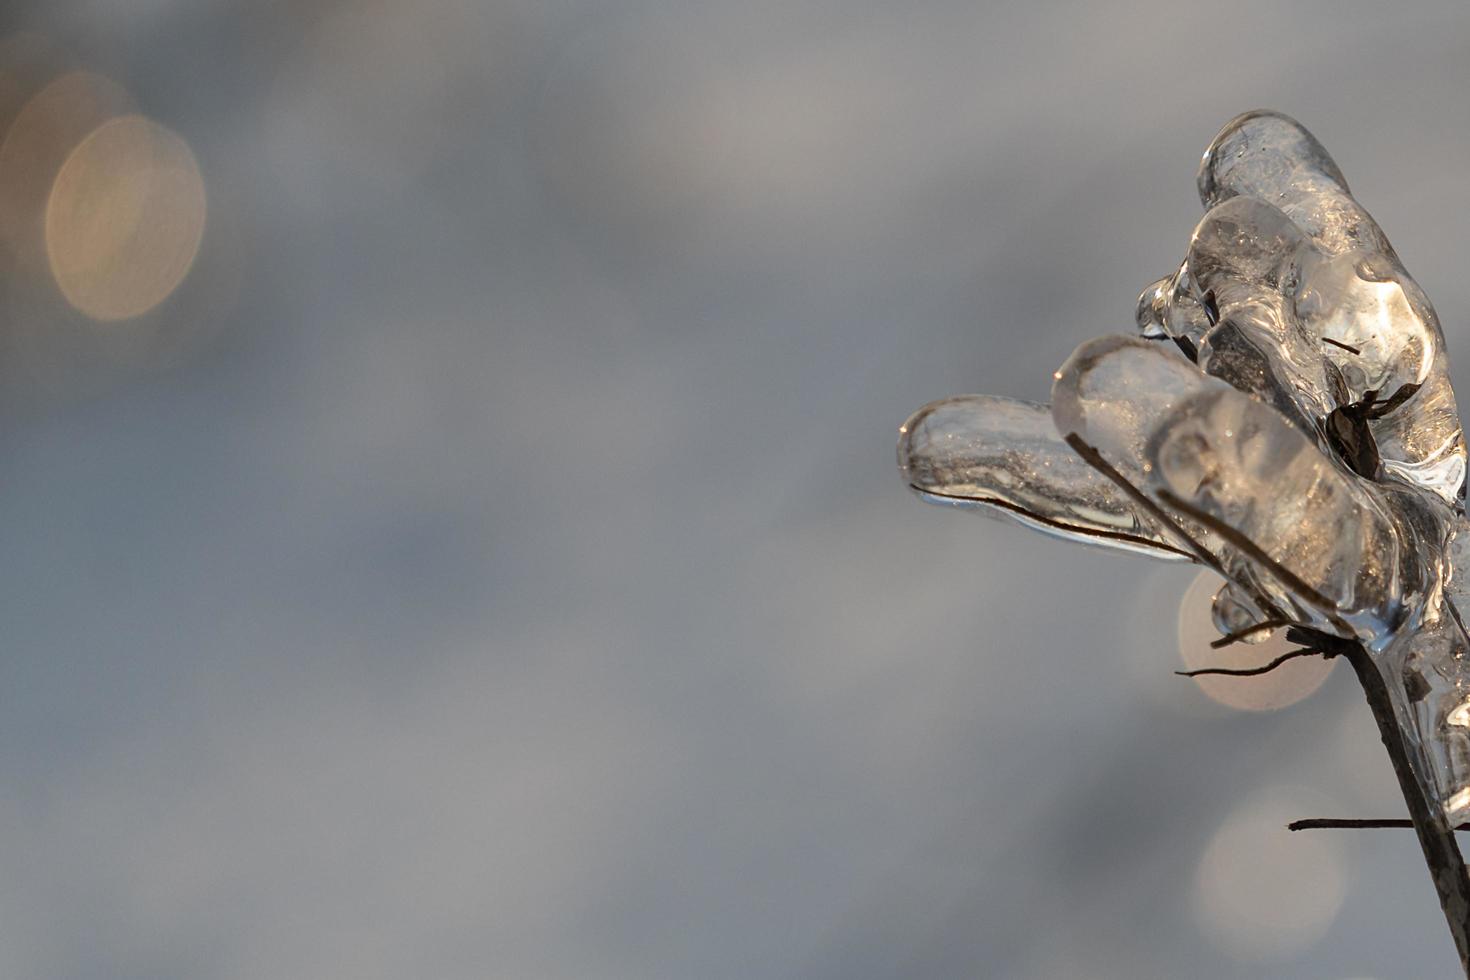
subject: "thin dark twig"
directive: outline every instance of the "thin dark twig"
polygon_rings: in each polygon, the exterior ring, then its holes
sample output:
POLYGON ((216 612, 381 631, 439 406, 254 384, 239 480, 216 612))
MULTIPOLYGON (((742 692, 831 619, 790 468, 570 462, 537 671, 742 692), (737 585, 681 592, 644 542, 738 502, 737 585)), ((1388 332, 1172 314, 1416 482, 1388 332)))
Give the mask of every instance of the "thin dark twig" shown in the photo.
POLYGON ((1370 420, 1380 419, 1392 412, 1414 395, 1423 386, 1419 384, 1404 384, 1389 399, 1380 401, 1376 399, 1366 408, 1366 417, 1370 420))
POLYGON ((1361 351, 1359 348, 1334 339, 1329 337, 1324 336, 1319 338, 1324 342, 1339 348, 1354 355, 1360 355, 1361 351))
POLYGON ((1470 637, 1470 631, 1468 631, 1455 602, 1446 596, 1445 603, 1450 611, 1452 616, 1463 635, 1470 637))
POLYGON ((1176 676, 1195 677, 1207 675, 1216 675, 1240 677, 1248 677, 1266 674, 1293 659, 1309 656, 1320 656, 1329 657, 1333 655, 1324 651, 1315 649, 1298 649, 1282 654, 1267 664, 1253 668, 1206 668, 1189 671, 1175 671, 1176 676))
POLYGON ((910 483, 910 489, 921 495, 954 502, 959 505, 974 503, 1006 510, 1017 514, 1027 519, 1071 534, 1108 540, 1117 540, 1153 549, 1166 551, 1187 559, 1195 557, 1188 552, 1160 541, 1138 535, 1085 527, 1054 519, 1001 499, 982 496, 963 496, 935 491, 910 483))
POLYGON ((1289 621, 1283 620, 1269 619, 1246 628, 1227 634, 1211 642, 1209 646, 1213 649, 1220 649, 1241 641, 1249 636, 1291 625, 1289 621))
POLYGON ((1413 751, 1400 724, 1384 677, 1361 643, 1339 641, 1341 654, 1352 664, 1379 729, 1381 739, 1388 752, 1446 920, 1455 942, 1461 967, 1470 977, 1470 879, 1463 856, 1442 808, 1435 800, 1427 782, 1412 760, 1413 751))
MULTIPOLYGON (((1310 818, 1293 821, 1287 825, 1287 829, 1293 832, 1304 830, 1321 829, 1414 829, 1414 821, 1407 819, 1354 819, 1332 818, 1310 818)), ((1452 828, 1457 831, 1470 831, 1470 823, 1462 823, 1452 828)))
POLYGON ((1211 326, 1218 324, 1220 317, 1217 300, 1214 290, 1210 289, 1205 292, 1201 299, 1201 305, 1211 326))

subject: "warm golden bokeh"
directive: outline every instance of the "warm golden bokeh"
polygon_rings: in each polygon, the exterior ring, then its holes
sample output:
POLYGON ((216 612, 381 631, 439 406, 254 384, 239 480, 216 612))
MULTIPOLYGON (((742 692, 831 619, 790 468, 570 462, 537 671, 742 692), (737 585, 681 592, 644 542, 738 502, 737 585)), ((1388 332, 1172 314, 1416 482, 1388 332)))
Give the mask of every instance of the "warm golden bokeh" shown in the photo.
POLYGON ((131 111, 131 101, 125 90, 110 80, 90 72, 72 71, 55 78, 34 94, 16 114, 0 144, 0 238, 25 271, 37 270, 43 262, 42 223, 47 198, 60 167, 81 141, 109 120, 131 111))
MULTIPOLYGON (((1178 623, 1178 639, 1181 658, 1188 670, 1207 668, 1251 669, 1264 665, 1298 646, 1285 640, 1284 631, 1277 631, 1258 643, 1238 643, 1215 650, 1208 645, 1220 636, 1211 618, 1212 597, 1224 583, 1216 573, 1206 570, 1198 575, 1181 600, 1178 623)), ((1266 674, 1249 677, 1205 675, 1193 679, 1203 693, 1218 703, 1241 710, 1260 711, 1278 709, 1300 701, 1315 692, 1325 681, 1335 662, 1318 657, 1304 657, 1288 661, 1266 674)))
POLYGON ((1319 942, 1337 917, 1347 894, 1351 870, 1345 854, 1331 832, 1292 834, 1285 825, 1304 814, 1331 812, 1331 803, 1302 792, 1277 792, 1237 808, 1221 825, 1202 855, 1196 870, 1192 900, 1195 921, 1211 942, 1235 958, 1248 961, 1279 960, 1295 955, 1319 942))
POLYGON ((143 314, 165 300, 185 277, 199 249, 205 225, 206 198, 203 180, 191 149, 177 134, 143 117, 131 114, 105 123, 76 146, 56 176, 45 212, 45 244, 51 270, 64 297, 78 310, 101 322, 125 319, 143 314))

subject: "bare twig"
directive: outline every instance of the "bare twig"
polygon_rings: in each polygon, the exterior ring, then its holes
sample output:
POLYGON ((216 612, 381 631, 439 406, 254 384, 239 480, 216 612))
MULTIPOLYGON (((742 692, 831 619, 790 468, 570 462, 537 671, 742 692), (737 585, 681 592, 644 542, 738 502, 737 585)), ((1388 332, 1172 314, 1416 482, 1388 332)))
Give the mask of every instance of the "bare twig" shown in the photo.
POLYGON ((1219 649, 1239 642, 1255 634, 1293 625, 1289 622, 1284 620, 1269 619, 1241 630, 1227 634, 1211 642, 1210 647, 1214 649, 1219 649))
POLYGON ((1006 510, 1020 515, 1026 519, 1076 536, 1122 541, 1150 548, 1167 551, 1187 559, 1195 557, 1188 552, 1154 539, 1136 535, 1070 524, 1027 509, 1005 500, 981 495, 969 496, 942 493, 911 483, 908 488, 924 497, 953 501, 958 505, 979 504, 1006 510))
MULTIPOLYGON (((1408 819, 1362 819, 1340 818, 1309 818, 1289 822, 1287 829, 1292 832, 1317 829, 1412 829, 1414 825, 1413 821, 1408 819)), ((1457 831, 1470 831, 1470 823, 1462 823, 1452 828, 1457 831)))
POLYGON ((1457 948, 1461 967, 1470 978, 1470 878, 1462 855, 1442 808, 1431 796, 1428 788, 1417 773, 1405 735, 1398 722, 1386 682, 1366 650, 1360 643, 1338 639, 1338 650, 1354 667, 1397 777, 1448 925, 1457 948))
POLYGON ((1348 352, 1354 355, 1360 355, 1361 351, 1359 348, 1329 337, 1324 336, 1319 338, 1324 342, 1348 352))
POLYGON ((1274 670, 1290 660, 1308 656, 1319 656, 1330 657, 1334 655, 1320 650, 1312 649, 1298 649, 1286 653, 1261 666, 1253 668, 1206 668, 1187 671, 1175 671, 1176 676, 1195 677, 1209 675, 1244 677, 1260 676, 1274 670))

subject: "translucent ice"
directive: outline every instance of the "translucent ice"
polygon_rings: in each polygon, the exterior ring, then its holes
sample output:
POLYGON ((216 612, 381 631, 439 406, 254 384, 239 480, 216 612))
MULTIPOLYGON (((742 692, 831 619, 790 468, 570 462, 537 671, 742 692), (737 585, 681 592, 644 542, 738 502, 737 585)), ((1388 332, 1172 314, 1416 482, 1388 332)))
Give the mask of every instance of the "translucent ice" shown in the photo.
POLYGON ((1251 584, 1294 620, 1340 634, 1345 623, 1366 640, 1389 633, 1402 618, 1404 594, 1416 592, 1423 573, 1400 558, 1400 527, 1373 486, 1340 469, 1271 408, 1235 389, 1205 390, 1183 403, 1157 427, 1144 454, 1151 465, 1147 485, 1167 506, 1184 509, 1198 520, 1217 522, 1250 542, 1253 548, 1228 539, 1217 555, 1233 581, 1251 584))
POLYGON ((1299 280, 1290 291, 1299 318, 1309 333, 1331 340, 1321 352, 1339 369, 1346 383, 1345 405, 1370 401, 1381 408, 1398 396, 1402 401, 1368 421, 1386 472, 1393 477, 1433 490, 1449 502, 1459 498, 1464 481, 1466 453, 1449 378, 1442 333, 1431 304, 1400 263, 1391 245, 1368 213, 1354 200, 1340 171, 1320 143, 1296 121, 1278 113, 1259 111, 1244 114, 1227 124, 1205 152, 1198 179, 1201 202, 1209 209, 1238 196, 1272 205, 1290 219, 1310 245, 1298 258, 1299 280))
POLYGON ((1048 406, 999 397, 970 395, 944 399, 923 407, 902 426, 898 465, 912 489, 931 502, 977 508, 987 514, 1007 518, 1061 537, 1169 558, 1189 557, 1164 536, 1149 515, 1140 511, 1115 484, 1088 465, 1057 435, 1048 406))
POLYGON ((1177 269, 1144 289, 1134 315, 1143 337, 1106 337, 1081 345, 1056 374, 1048 428, 1046 406, 973 395, 933 403, 904 427, 899 457, 908 483, 927 499, 997 512, 1053 533, 1164 557, 1189 557, 1219 570, 1229 580, 1214 602, 1214 620, 1223 634, 1278 621, 1361 644, 1385 681, 1414 759, 1415 776, 1452 819, 1470 816, 1470 645, 1459 609, 1470 606, 1470 528, 1463 506, 1466 452, 1439 323, 1432 307, 1322 145, 1297 122, 1278 113, 1258 111, 1231 120, 1206 150, 1197 180, 1205 212, 1177 269))
POLYGON ((1257 643, 1265 641, 1271 635, 1268 630, 1248 631, 1270 618, 1257 604, 1249 592, 1235 582, 1226 582, 1215 595, 1212 605, 1212 618, 1215 628, 1224 636, 1242 634, 1242 642, 1257 643))
MULTIPOLYGON (((1052 417, 1058 432, 1084 440, 1111 468, 1113 478, 1140 492, 1151 468, 1144 451, 1153 430, 1191 396, 1203 390, 1230 390, 1225 383, 1207 376, 1186 359, 1148 341, 1115 334, 1083 343, 1056 373, 1052 390, 1052 417)), ((1206 551, 1214 555, 1222 545, 1218 536, 1192 519, 1174 514, 1155 522, 1186 552, 1206 551)))
POLYGON ((1195 393, 1208 389, 1229 390, 1228 385, 1203 374, 1194 364, 1152 343, 1122 335, 1109 335, 1080 345, 1054 376, 1052 392, 1052 414, 1057 430, 1064 435, 1076 434, 1101 451, 1113 465, 1137 481, 1143 477, 1145 443, 1158 420, 1195 393))
POLYGON ((1224 126, 1205 151, 1197 177, 1200 200, 1207 210, 1236 195, 1252 198, 1277 206, 1302 230, 1331 254, 1362 249, 1375 252, 1392 251, 1386 238, 1351 196, 1346 180, 1324 147, 1299 123, 1284 114, 1267 110, 1255 110, 1239 115, 1224 126))
POLYGON ((1197 283, 1210 294, 1219 323, 1202 339, 1201 367, 1277 408, 1305 433, 1313 437, 1347 391, 1331 362, 1324 358, 1324 342, 1298 321, 1290 298, 1300 279, 1300 265, 1310 245, 1283 212, 1268 204, 1248 198, 1233 198, 1211 209, 1194 230, 1186 264, 1197 283))
POLYGON ((1202 296, 1196 292, 1187 264, 1171 275, 1160 279, 1146 287, 1139 299, 1135 317, 1138 327, 1145 337, 1151 339, 1173 338, 1185 352, 1195 350, 1212 324, 1211 315, 1202 296))

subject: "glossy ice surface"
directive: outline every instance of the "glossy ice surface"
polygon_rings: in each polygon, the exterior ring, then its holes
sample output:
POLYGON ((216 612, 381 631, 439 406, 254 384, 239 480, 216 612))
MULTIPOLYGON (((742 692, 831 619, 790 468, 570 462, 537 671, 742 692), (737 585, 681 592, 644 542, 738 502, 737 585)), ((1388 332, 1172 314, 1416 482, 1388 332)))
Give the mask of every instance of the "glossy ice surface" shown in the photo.
POLYGON ((987 396, 959 396, 925 406, 902 427, 899 461, 909 486, 930 501, 971 506, 1088 543, 1209 564, 1229 579, 1214 603, 1217 628, 1232 633, 1270 619, 1360 641, 1383 673, 1431 793, 1456 822, 1470 813, 1470 641, 1455 603, 1470 600, 1470 530, 1464 511, 1466 452, 1437 315, 1321 144, 1296 121, 1277 113, 1257 110, 1229 122, 1205 152, 1197 182, 1206 213, 1194 230, 1180 268, 1144 289, 1135 314, 1141 337, 1109 336, 1082 344, 1055 376, 1049 422, 1046 407, 987 396))
POLYGON ((1048 406, 992 396, 970 395, 937 401, 918 412, 904 425, 900 465, 911 488, 931 502, 983 509, 1060 537, 1093 542, 1167 558, 1188 558, 1148 514, 1141 514, 1116 485, 1085 463, 1057 434, 1048 406))

